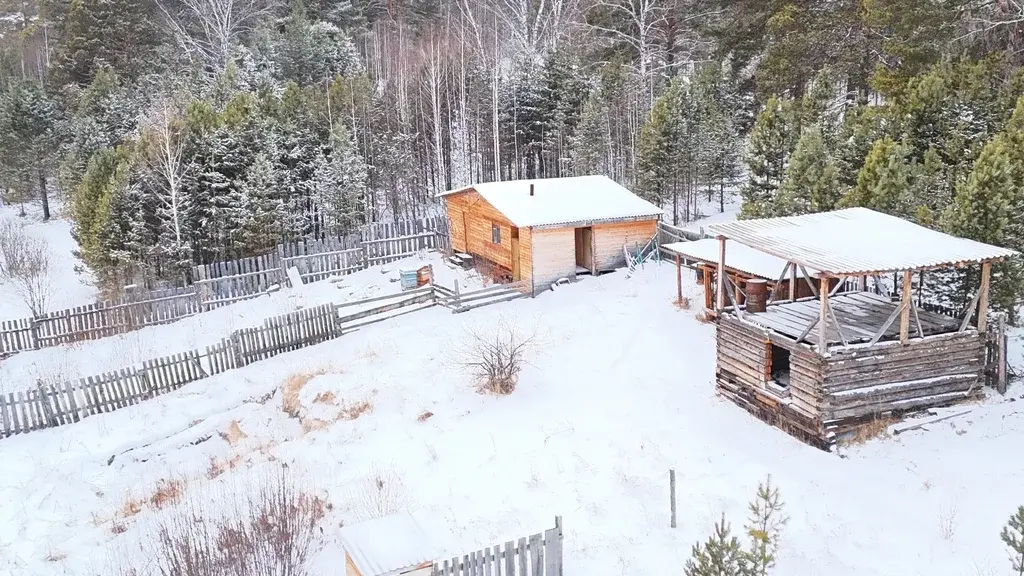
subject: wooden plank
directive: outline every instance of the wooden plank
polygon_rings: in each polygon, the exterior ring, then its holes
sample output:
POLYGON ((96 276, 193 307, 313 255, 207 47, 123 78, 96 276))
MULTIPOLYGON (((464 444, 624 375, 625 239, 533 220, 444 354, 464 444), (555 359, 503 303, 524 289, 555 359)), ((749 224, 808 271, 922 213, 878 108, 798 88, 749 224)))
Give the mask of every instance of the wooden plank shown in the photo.
POLYGON ((5 437, 10 436, 13 432, 10 423, 10 419, 8 413, 9 405, 3 394, 0 394, 0 433, 5 437))
POLYGON ((531 571, 534 576, 542 576, 544 568, 544 546, 541 534, 535 534, 530 536, 530 542, 529 544, 531 560, 531 571))
POLYGON ((527 538, 520 538, 518 541, 518 547, 516 553, 518 557, 519 575, 522 576, 529 576, 528 568, 527 547, 527 538))
POLYGON ((904 271, 901 295, 899 334, 899 340, 901 344, 906 344, 908 340, 909 336, 910 308, 911 294, 911 271, 904 271))
POLYGON ((507 541, 504 546, 504 553, 503 553, 505 572, 503 576, 515 576, 516 569, 515 558, 515 545, 513 541, 507 541))
POLYGON ((544 576, 562 576, 562 532, 561 517, 556 517, 556 527, 545 531, 544 540, 544 544, 546 549, 545 558, 545 567, 544 576))
POLYGON ((987 329, 987 314, 989 302, 989 294, 991 270, 991 262, 983 262, 981 270, 981 281, 979 289, 978 312, 978 319, 977 326, 980 333, 985 333, 987 329))

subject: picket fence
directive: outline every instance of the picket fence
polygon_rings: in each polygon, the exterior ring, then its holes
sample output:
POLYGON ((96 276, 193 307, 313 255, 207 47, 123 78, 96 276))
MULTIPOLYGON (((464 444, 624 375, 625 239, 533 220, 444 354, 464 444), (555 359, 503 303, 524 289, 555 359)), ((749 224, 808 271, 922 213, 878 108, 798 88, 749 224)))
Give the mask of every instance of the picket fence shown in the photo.
POLYGON ((123 408, 177 389, 189 383, 261 361, 283 353, 334 339, 364 326, 436 305, 436 294, 432 285, 416 289, 342 304, 329 303, 266 319, 261 326, 236 330, 216 344, 144 362, 139 365, 54 385, 38 384, 36 388, 0 396, 0 438, 76 422, 86 417, 123 408))
POLYGON ((422 250, 447 248, 447 223, 445 217, 430 217, 408 222, 371 224, 363 226, 358 234, 323 240, 307 240, 279 245, 275 252, 261 256, 194 267, 193 284, 185 287, 138 292, 113 301, 106 301, 45 314, 41 316, 0 322, 0 358, 14 353, 62 344, 111 336, 148 326, 170 322, 242 300, 258 297, 275 287, 287 284, 287 268, 296 267, 304 284, 335 275, 345 275, 371 266, 406 258, 422 250))
POLYGON ((529 537, 505 542, 503 546, 497 545, 447 560, 434 563, 431 575, 436 576, 562 576, 563 566, 563 529, 561 517, 556 516, 555 527, 529 537))

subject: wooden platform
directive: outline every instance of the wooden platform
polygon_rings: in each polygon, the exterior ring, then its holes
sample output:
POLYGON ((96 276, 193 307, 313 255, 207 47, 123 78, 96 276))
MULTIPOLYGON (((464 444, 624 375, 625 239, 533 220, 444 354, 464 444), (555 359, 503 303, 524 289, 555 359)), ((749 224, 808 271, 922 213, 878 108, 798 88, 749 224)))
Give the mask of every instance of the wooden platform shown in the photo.
MULTIPOLYGON (((851 292, 830 298, 830 302, 848 343, 869 342, 899 305, 882 296, 868 292, 851 292)), ((809 300, 769 306, 766 312, 744 314, 744 320, 795 339, 799 337, 810 323, 816 322, 820 303, 815 298, 809 300)), ((922 330, 925 336, 958 331, 960 320, 947 316, 918 309, 917 316, 920 320, 922 330)), ((842 344, 842 339, 830 318, 826 337, 829 344, 842 344)), ((882 340, 898 338, 899 334, 898 318, 886 331, 882 340)), ((818 343, 818 329, 815 325, 804 339, 809 342, 818 343)), ((912 312, 910 322, 910 337, 918 337, 917 323, 912 312)))

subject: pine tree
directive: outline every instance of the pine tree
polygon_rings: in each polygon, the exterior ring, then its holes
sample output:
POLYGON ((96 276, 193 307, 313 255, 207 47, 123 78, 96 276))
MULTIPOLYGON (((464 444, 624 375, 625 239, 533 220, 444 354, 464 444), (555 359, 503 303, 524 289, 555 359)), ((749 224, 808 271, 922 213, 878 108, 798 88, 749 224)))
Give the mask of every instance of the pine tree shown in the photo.
POLYGON ((778 191, 784 178, 790 155, 796 143, 797 133, 795 106, 792 102, 772 97, 767 102, 765 108, 760 114, 750 134, 747 161, 749 181, 742 191, 743 204, 741 208, 740 218, 755 218, 771 216, 778 191))
POLYGON ((837 170, 831 158, 826 151, 824 140, 819 126, 815 124, 805 129, 790 160, 785 179, 780 189, 774 211, 776 215, 784 216, 833 210, 840 198, 841 193, 837 170))
POLYGON ((324 215, 327 230, 334 234, 349 234, 363 222, 366 211, 366 192, 367 168, 362 158, 355 149, 355 144, 344 127, 338 127, 333 135, 330 158, 319 167, 316 177, 315 201, 324 215))
MULTIPOLYGON (((652 110, 650 119, 641 132, 637 163, 638 164, 637 187, 638 194, 656 205, 663 206, 669 199, 677 196, 681 181, 684 167, 680 166, 682 153, 681 142, 683 127, 682 113, 683 105, 683 90, 679 82, 674 82, 656 102, 652 110)), ((678 210, 674 208, 673 222, 678 221, 678 210)))
POLYGON ((779 536, 788 519, 783 513, 784 504, 777 487, 772 485, 770 475, 765 482, 759 484, 755 499, 748 506, 749 516, 746 528, 751 540, 751 546, 747 554, 749 576, 766 576, 775 565, 779 536))
POLYGON ((153 4, 140 0, 72 0, 66 17, 64 37, 57 48, 55 71, 59 83, 84 86, 90 83, 98 70, 107 67, 130 78, 137 78, 144 69, 150 69, 154 66, 153 57, 161 36, 156 24, 157 19, 153 4))
POLYGON ((59 115, 57 105, 43 90, 39 85, 31 81, 15 81, 10 84, 6 92, 0 96, 0 156, 4 158, 2 172, 6 173, 4 178, 12 188, 20 188, 24 197, 29 196, 30 190, 35 189, 42 204, 44 219, 49 219, 50 215, 47 187, 47 179, 55 160, 57 151, 59 115))
POLYGON ((902 217, 909 216, 909 190, 914 168, 908 163, 906 147, 886 137, 875 142, 858 175, 857 185, 843 199, 843 205, 867 207, 877 211, 902 217))
POLYGON ((746 557, 737 538, 730 534, 729 526, 723 514, 721 521, 715 524, 714 532, 704 545, 695 544, 692 549, 692 556, 686 563, 684 569, 685 576, 746 576, 748 572, 746 557))
POLYGON ((1011 516, 1007 524, 1002 530, 1000 535, 1002 540, 1009 549, 1012 569, 1017 576, 1024 576, 1024 506, 1021 506, 1013 516, 1011 516))

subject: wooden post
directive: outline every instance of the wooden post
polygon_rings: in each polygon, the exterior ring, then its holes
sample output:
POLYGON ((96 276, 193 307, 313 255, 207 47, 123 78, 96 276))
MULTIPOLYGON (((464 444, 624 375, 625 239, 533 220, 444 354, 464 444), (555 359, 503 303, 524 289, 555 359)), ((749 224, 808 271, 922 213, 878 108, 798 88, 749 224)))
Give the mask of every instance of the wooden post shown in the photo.
POLYGON ((997 391, 1001 394, 1005 394, 1007 386, 1007 337, 1005 327, 1006 318, 1005 314, 999 314, 996 334, 998 351, 997 356, 997 391))
POLYGON ((909 337, 910 306, 912 295, 911 289, 912 279, 912 271, 904 271, 903 278, 903 284, 901 294, 900 333, 899 331, 901 344, 907 344, 909 337))
POLYGON ((701 272, 703 275, 703 282, 705 298, 705 310, 711 311, 714 307, 713 296, 713 288, 711 279, 712 275, 710 267, 703 265, 701 267, 701 272))
POLYGON ((828 277, 822 276, 819 281, 820 282, 819 297, 820 298, 819 305, 818 343, 819 353, 824 355, 827 349, 827 317, 828 313, 829 281, 828 277))
POLYGON ((797 267, 796 265, 791 262, 789 264, 789 299, 791 302, 796 300, 797 267))
POLYGON ((676 528, 677 524, 676 505, 676 483, 675 470, 670 468, 670 492, 671 528, 676 528))
POLYGON ((717 273, 716 312, 721 312, 725 306, 725 292, 726 288, 725 273, 726 239, 724 236, 719 236, 719 257, 717 273))
POLYGON ((981 283, 979 289, 979 298, 977 316, 978 314, 978 321, 977 326, 979 333, 984 334, 987 328, 987 311, 989 300, 989 291, 991 268, 990 262, 983 262, 981 270, 981 283))
POLYGON ((681 259, 679 254, 677 252, 675 259, 677 270, 677 305, 682 305, 682 297, 681 274, 681 259))

